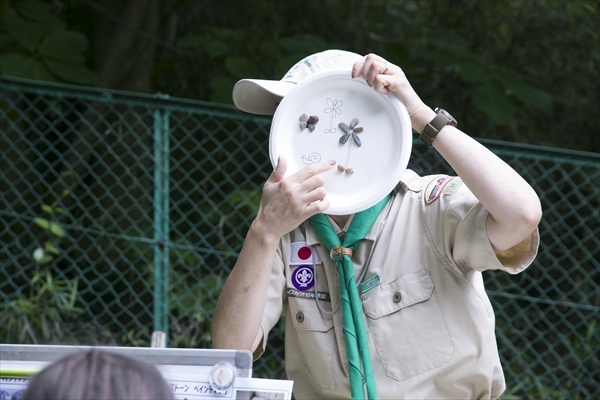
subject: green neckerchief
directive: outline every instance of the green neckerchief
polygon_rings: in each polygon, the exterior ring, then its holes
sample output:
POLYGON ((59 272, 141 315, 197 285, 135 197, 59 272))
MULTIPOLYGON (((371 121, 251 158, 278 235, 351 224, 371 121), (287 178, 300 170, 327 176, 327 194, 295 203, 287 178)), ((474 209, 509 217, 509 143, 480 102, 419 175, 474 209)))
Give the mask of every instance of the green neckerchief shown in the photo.
POLYGON ((321 241, 330 252, 331 258, 336 262, 340 279, 340 293, 349 369, 350 386, 353 399, 365 399, 364 386, 366 385, 367 399, 375 399, 377 395, 376 383, 374 379, 367 338, 364 323, 362 305, 357 287, 350 253, 347 249, 354 250, 360 241, 365 238, 390 197, 387 197, 374 206, 355 215, 343 240, 339 239, 326 216, 322 213, 312 216, 309 221, 321 241))

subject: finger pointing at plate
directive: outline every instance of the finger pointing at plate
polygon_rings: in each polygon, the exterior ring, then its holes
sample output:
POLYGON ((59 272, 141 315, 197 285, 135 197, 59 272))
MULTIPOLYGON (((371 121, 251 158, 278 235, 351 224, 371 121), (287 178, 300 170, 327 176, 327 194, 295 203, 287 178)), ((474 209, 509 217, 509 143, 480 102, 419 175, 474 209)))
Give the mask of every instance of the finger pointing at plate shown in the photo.
POLYGON ((290 231, 312 215, 325 211, 329 206, 324 185, 326 180, 320 174, 333 168, 335 161, 322 162, 308 166, 289 176, 284 177, 287 169, 287 161, 284 157, 280 157, 277 166, 265 184, 257 217, 257 222, 271 233, 279 237, 290 231))

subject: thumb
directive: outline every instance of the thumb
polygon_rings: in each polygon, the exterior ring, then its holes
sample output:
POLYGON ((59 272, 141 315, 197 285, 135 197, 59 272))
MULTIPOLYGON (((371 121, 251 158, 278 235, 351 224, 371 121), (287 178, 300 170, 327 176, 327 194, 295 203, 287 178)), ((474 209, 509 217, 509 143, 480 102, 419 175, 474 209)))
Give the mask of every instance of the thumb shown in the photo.
POLYGON ((279 182, 284 178, 286 170, 287 170, 287 162, 284 156, 279 156, 277 165, 267 181, 266 184, 274 183, 279 182))

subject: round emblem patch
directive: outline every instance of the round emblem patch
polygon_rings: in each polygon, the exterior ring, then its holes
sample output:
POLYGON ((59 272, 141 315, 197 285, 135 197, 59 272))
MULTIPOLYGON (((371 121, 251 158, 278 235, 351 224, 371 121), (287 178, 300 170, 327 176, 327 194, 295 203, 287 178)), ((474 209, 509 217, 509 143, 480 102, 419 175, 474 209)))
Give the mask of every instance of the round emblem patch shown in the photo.
POLYGON ((308 265, 302 265, 294 270, 292 277, 292 282, 295 288, 302 291, 307 290, 313 287, 314 283, 314 271, 312 266, 308 265))
POLYGON ((310 258, 312 254, 312 252, 310 248, 305 246, 299 249, 297 255, 298 253, 298 257, 302 260, 306 260, 310 258))

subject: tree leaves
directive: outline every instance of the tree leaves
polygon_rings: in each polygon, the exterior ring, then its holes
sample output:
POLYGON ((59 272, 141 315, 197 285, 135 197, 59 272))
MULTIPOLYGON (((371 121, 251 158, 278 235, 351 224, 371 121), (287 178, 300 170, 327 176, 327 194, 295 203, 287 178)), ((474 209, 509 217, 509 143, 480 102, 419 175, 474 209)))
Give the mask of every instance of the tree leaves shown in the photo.
POLYGON ((209 82, 209 86, 212 90, 212 94, 210 98, 211 101, 223 103, 231 103, 231 93, 234 86, 236 82, 236 80, 228 76, 222 75, 211 78, 209 82))
POLYGON ((51 59, 45 60, 45 64, 54 75, 65 81, 69 81, 75 83, 87 85, 93 85, 97 80, 97 75, 88 68, 83 65, 74 63, 69 63, 51 60, 51 59))
POLYGON ((240 79, 246 77, 259 76, 260 73, 257 65, 250 59, 242 57, 227 57, 225 60, 225 66, 228 72, 235 78, 240 79))
POLYGON ((471 98, 473 105, 494 122, 501 125, 509 122, 514 118, 517 105, 515 98, 529 106, 549 112, 552 105, 552 97, 548 94, 525 82, 522 75, 514 71, 499 66, 470 51, 464 41, 451 41, 447 38, 432 41, 434 49, 421 49, 414 52, 415 56, 425 59, 439 66, 454 67, 458 69, 461 80, 474 86, 471 98))
POLYGON ((531 106, 541 109, 546 112, 549 112, 552 106, 552 96, 541 90, 537 89, 523 81, 521 76, 511 71, 504 71, 498 68, 493 72, 493 76, 513 95, 523 102, 531 106))
POLYGON ((64 230, 58 223, 52 222, 44 218, 36 217, 38 218, 34 218, 34 223, 43 229, 48 231, 54 235, 55 236, 60 238, 64 237, 66 233, 65 232, 64 230))
POLYGON ((230 49, 230 45, 223 40, 211 37, 207 35, 188 35, 177 39, 177 46, 191 49, 199 53, 205 52, 211 58, 216 58, 225 55, 230 49))
POLYGON ((53 29, 57 28, 62 29, 62 24, 56 23, 52 20, 46 24, 35 21, 28 20, 22 17, 13 9, 8 9, 6 13, 1 17, 8 33, 12 38, 16 39, 18 43, 30 52, 34 52, 44 34, 53 29))
POLYGON ((43 229, 48 230, 50 223, 47 219, 43 218, 34 218, 34 223, 39 226, 43 229))
POLYGON ((30 79, 50 81, 62 81, 81 84, 92 85, 97 81, 97 75, 85 65, 85 52, 88 46, 88 39, 82 33, 65 29, 65 24, 53 14, 49 4, 37 1, 26 1, 17 3, 14 8, 8 8, 0 15, 0 19, 4 24, 6 31, 6 36, 3 40, 8 43, 10 38, 18 45, 13 49, 2 54, 0 62, 0 73, 30 79))
POLYGON ((41 55, 49 58, 58 60, 63 62, 82 63, 86 60, 83 54, 87 49, 88 45, 88 40, 81 32, 61 30, 49 33, 40 44, 37 51, 41 55))
POLYGON ((60 238, 64 237, 66 233, 65 232, 63 228, 59 225, 55 223, 51 223, 49 227, 49 231, 56 236, 60 238))
POLYGON ((207 35, 200 35, 192 34, 181 37, 177 40, 177 46, 190 49, 207 57, 207 64, 214 66, 215 73, 209 75, 208 84, 211 90, 210 101, 225 103, 231 103, 231 92, 236 81, 243 78, 281 78, 288 69, 302 58, 309 54, 331 48, 331 44, 314 35, 306 34, 277 38, 261 39, 242 29, 230 29, 211 27, 207 35))
POLYGON ((41 80, 55 82, 60 80, 52 74, 41 61, 26 55, 18 53, 6 53, 0 55, 0 71, 4 74, 22 78, 41 80))
POLYGON ((473 92, 473 102, 475 106, 483 112, 497 124, 504 124, 509 122, 513 119, 515 112, 515 107, 511 101, 506 96, 503 91, 501 86, 494 80, 486 76, 473 92))
POLYGON ((52 13, 52 4, 40 1, 32 0, 18 2, 17 6, 20 13, 26 18, 35 22, 49 31, 64 29, 65 27, 65 23, 52 13))

